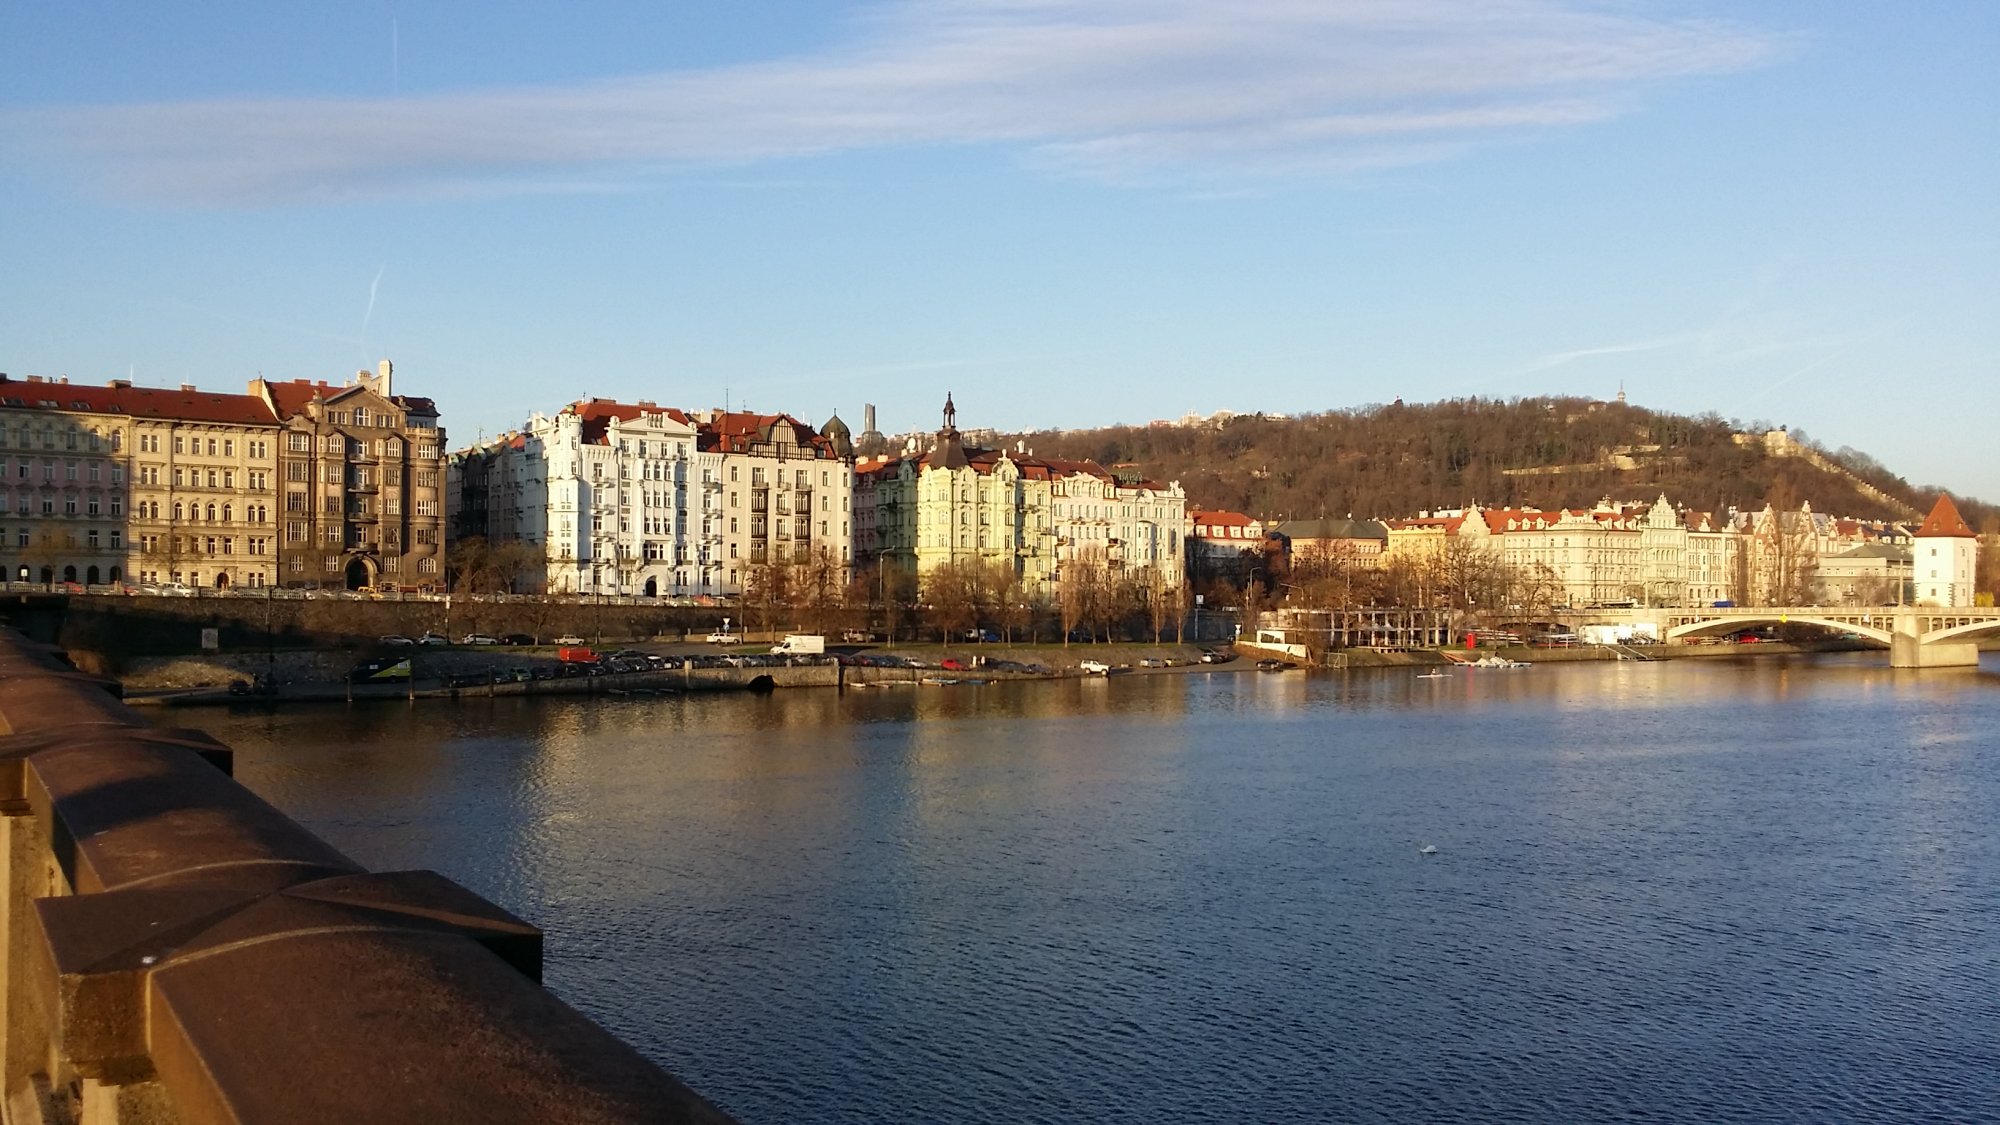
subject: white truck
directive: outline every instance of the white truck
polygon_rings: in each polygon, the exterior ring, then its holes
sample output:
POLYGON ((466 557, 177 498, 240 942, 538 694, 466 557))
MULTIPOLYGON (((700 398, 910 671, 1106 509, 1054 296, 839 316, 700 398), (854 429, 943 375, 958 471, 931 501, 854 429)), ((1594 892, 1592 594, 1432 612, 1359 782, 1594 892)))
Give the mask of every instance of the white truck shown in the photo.
POLYGON ((1658 643, 1658 625, 1648 622, 1589 624, 1579 626, 1578 633, 1582 643, 1594 645, 1612 645, 1651 644, 1658 643))
POLYGON ((825 638, 819 635, 805 634, 787 634, 782 641, 770 650, 772 655, 822 655, 825 651, 825 638))

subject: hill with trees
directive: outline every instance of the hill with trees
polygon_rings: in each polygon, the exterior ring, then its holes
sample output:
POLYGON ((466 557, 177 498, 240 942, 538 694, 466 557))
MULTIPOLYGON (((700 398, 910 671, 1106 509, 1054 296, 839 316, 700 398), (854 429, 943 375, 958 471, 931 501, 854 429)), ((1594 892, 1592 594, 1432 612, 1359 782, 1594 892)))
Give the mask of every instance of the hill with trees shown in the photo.
MULTIPOLYGON (((1332 517, 1392 518, 1471 504, 1551 509, 1589 505, 1603 497, 1646 500, 1660 494, 1696 510, 1759 509, 1768 501, 1781 508, 1808 500, 1816 511, 1868 519, 1921 519, 1939 489, 1913 485, 1866 454, 1849 448, 1828 451, 1801 434, 1756 421, 1747 425, 1712 414, 1689 418, 1619 402, 1543 397, 1506 400, 1471 398, 1413 405, 1396 403, 1286 417, 1240 415, 1214 421, 1005 435, 1007 443, 1023 439, 1037 455, 1094 460, 1163 481, 1179 480, 1197 506, 1243 511, 1267 519, 1332 517)), ((2000 529, 2000 509, 1959 496, 1959 507, 1976 529, 2000 529)))

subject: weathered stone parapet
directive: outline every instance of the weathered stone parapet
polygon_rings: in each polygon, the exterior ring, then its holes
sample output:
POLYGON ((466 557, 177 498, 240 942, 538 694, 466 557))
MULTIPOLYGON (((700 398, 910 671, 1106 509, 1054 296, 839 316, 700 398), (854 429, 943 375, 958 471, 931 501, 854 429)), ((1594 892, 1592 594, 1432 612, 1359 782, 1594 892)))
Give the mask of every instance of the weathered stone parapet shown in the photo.
POLYGON ((0 1104, 7 1125, 58 1122, 95 1125, 242 1123, 728 1121, 698 1095, 540 987, 541 931, 434 872, 369 873, 229 778, 229 751, 198 732, 150 730, 98 681, 67 668, 51 652, 0 629, 0 965, 0 1104))

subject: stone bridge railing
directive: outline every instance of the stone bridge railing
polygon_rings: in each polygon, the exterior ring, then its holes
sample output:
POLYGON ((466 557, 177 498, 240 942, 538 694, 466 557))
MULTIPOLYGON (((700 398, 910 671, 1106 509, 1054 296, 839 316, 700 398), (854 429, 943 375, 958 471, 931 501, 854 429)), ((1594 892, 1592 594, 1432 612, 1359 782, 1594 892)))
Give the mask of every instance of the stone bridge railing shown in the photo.
POLYGON ((540 986, 541 932, 434 872, 369 873, 230 779, 230 751, 198 732, 154 730, 116 699, 116 686, 75 672, 49 650, 0 627, 0 965, 0 1113, 7 1125, 138 1125, 567 1122, 728 1122, 729 1117, 540 986))

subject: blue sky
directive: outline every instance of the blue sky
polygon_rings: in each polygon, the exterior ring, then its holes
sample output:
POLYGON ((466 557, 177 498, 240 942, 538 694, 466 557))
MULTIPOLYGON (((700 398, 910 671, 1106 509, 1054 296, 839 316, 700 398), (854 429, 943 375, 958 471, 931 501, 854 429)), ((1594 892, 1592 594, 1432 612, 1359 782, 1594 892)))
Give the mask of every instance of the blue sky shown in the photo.
POLYGON ((437 398, 457 446, 585 394, 794 412, 815 422, 877 402, 885 430, 932 427, 947 389, 967 426, 1063 428, 1231 410, 1303 411, 1470 395, 1615 394, 1654 408, 1788 424, 1833 447, 1860 447, 1912 479, 2000 500, 1990 432, 2000 379, 2000 4, 1915 4, 1361 0, 959 0, 857 4, 734 0, 675 4, 9 5, 0 22, 0 371, 232 389, 255 375, 336 379, 390 356, 402 391, 437 398))

